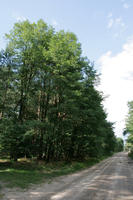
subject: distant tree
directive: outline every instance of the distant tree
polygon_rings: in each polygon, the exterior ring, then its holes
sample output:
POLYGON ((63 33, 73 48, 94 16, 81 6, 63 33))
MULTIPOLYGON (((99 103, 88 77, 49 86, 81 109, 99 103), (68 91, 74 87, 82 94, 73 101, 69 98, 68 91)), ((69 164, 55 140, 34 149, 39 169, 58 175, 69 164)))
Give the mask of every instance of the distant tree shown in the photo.
POLYGON ((115 150, 116 152, 120 152, 124 150, 124 142, 122 138, 116 138, 116 145, 115 150))

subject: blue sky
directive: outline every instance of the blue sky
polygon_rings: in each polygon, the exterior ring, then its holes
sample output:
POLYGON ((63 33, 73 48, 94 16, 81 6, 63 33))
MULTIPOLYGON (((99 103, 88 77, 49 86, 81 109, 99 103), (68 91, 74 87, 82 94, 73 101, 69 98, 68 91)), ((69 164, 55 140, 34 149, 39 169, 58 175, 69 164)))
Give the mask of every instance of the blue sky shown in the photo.
POLYGON ((1 22, 0 35, 0 46, 3 46, 4 41, 2 35, 9 32, 15 22, 20 19, 28 19, 31 21, 36 21, 41 18, 49 24, 51 24, 55 26, 57 30, 62 29, 68 30, 74 32, 77 36, 82 45, 83 52, 91 61, 95 61, 106 51, 110 50, 114 53, 118 52, 123 44, 133 32, 132 20, 133 18, 133 4, 132 0, 128 0, 124 1, 120 0, 18 0, 5 0, 1 2, 1 7, 0 18, 1 22))
POLYGON ((133 0, 18 0, 3 0, 0 5, 1 10, 0 13, 0 48, 4 48, 6 43, 4 39, 4 34, 9 32, 12 28, 15 22, 27 19, 32 22, 37 22, 40 18, 49 24, 53 25, 56 30, 64 29, 66 31, 74 32, 77 36, 82 45, 83 54, 96 63, 96 67, 101 74, 101 83, 99 90, 103 91, 105 96, 108 96, 104 103, 105 108, 109 114, 108 117, 110 121, 116 122, 115 129, 117 135, 122 137, 122 132, 125 125, 125 118, 128 112, 127 103, 129 100, 133 100, 133 96, 131 91, 133 91, 133 80, 132 76, 133 72, 133 23, 133 0))

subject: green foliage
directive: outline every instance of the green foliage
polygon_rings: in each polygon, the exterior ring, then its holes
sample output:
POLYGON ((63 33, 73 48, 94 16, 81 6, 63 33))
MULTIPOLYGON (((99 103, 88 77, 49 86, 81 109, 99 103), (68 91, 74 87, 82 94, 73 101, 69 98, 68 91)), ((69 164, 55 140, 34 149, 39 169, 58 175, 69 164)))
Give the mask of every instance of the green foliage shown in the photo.
POLYGON ((128 115, 126 121, 126 127, 124 132, 125 136, 127 133, 128 135, 126 143, 126 150, 129 151, 130 158, 131 156, 133 159, 133 101, 129 102, 128 101, 129 112, 128 110, 128 115))
POLYGON ((93 66, 88 59, 82 56, 81 46, 76 37, 73 33, 61 31, 57 32, 40 19, 37 23, 31 23, 27 21, 16 23, 10 33, 6 35, 8 43, 5 51, 1 51, 0 56, 0 87, 1 91, 0 96, 0 148, 2 156, 6 155, 15 160, 21 157, 36 157, 47 161, 62 160, 80 160, 92 157, 100 157, 104 155, 109 155, 114 151, 115 147, 116 139, 114 135, 112 124, 106 120, 107 116, 104 110, 102 104, 103 97, 95 88, 98 76, 93 66))
POLYGON ((133 134, 133 101, 129 102, 128 103, 129 110, 128 115, 126 121, 126 133, 128 133, 133 134))

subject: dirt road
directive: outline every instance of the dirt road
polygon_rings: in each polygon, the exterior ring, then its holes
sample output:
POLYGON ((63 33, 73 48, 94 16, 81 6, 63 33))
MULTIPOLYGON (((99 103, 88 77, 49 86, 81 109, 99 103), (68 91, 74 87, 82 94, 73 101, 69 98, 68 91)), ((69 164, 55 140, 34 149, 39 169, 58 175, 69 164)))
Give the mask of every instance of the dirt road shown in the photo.
POLYGON ((51 183, 47 184, 43 184, 38 187, 35 187, 29 190, 24 192, 20 191, 5 189, 5 195, 4 200, 61 200, 133 200, 133 162, 127 157, 127 153, 118 153, 112 157, 105 160, 89 169, 83 171, 78 173, 57 178, 56 180, 51 183))

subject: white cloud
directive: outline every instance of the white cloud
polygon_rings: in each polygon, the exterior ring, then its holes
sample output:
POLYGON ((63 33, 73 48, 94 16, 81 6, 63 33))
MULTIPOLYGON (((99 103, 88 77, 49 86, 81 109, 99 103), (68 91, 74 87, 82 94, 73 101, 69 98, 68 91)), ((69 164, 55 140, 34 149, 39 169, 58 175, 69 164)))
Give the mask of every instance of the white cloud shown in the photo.
POLYGON ((108 16, 109 19, 107 27, 108 29, 113 28, 113 27, 117 29, 118 27, 118 29, 123 28, 125 28, 125 24, 122 19, 121 17, 115 18, 114 19, 112 15, 111 14, 109 18, 108 16))
POLYGON ((110 18, 113 16, 112 12, 110 12, 107 17, 110 18))
POLYGON ((118 38, 120 34, 118 33, 116 33, 112 36, 114 36, 114 38, 118 38))
POLYGON ((123 47, 122 51, 116 55, 112 57, 111 51, 108 52, 102 56, 101 57, 99 61, 101 66, 101 84, 99 88, 101 90, 102 90, 105 96, 109 96, 104 102, 105 109, 107 110, 108 114, 108 119, 111 121, 116 122, 115 127, 115 131, 118 136, 122 136, 122 132, 124 128, 125 124, 125 119, 128 112, 127 102, 131 100, 133 100, 133 52, 133 40, 129 40, 123 47))
POLYGON ((121 17, 117 18, 116 17, 115 22, 116 26, 119 26, 124 27, 125 25, 125 24, 122 19, 121 17))
POLYGON ((113 26, 114 20, 112 19, 110 19, 108 23, 108 27, 107 25, 108 29, 109 29, 113 26))
POLYGON ((116 38, 120 37, 127 28, 127 27, 123 21, 121 17, 117 18, 115 20, 115 27, 114 25, 115 30, 114 28, 115 32, 114 37, 116 38))
POLYGON ((108 19, 107 29, 114 31, 113 32, 113 34, 112 34, 114 38, 116 38, 120 37, 127 28, 127 27, 123 20, 121 16, 119 17, 114 18, 112 13, 109 13, 107 17, 108 19))
POLYGON ((58 23, 55 19, 54 19, 52 20, 52 24, 55 28, 60 25, 58 23))
POLYGON ((123 4, 123 8, 127 9, 131 6, 129 4, 125 3, 123 4))

